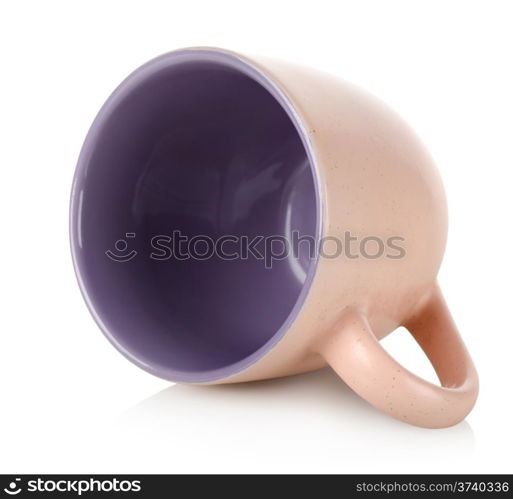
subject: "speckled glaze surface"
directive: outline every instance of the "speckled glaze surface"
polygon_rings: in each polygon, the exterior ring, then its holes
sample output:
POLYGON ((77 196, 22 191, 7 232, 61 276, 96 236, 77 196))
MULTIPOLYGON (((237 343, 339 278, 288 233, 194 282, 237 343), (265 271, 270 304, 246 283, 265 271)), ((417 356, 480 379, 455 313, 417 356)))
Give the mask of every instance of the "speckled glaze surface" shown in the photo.
POLYGON ((81 288, 93 315, 108 338, 129 359, 150 372, 175 381, 212 384, 242 382, 283 376, 315 370, 329 364, 354 391, 383 412, 408 423, 426 427, 446 427, 461 421, 474 405, 478 390, 477 374, 448 311, 436 281, 445 246, 447 229, 446 201, 440 177, 431 157, 408 125, 381 101, 348 83, 327 74, 272 59, 243 55, 220 49, 190 48, 161 56, 159 64, 172 64, 181 57, 228 61, 267 89, 284 110, 297 131, 309 159, 315 192, 315 237, 340 237, 346 230, 356 237, 398 235, 404 239, 405 257, 400 259, 319 258, 311 265, 292 309, 283 323, 261 346, 225 368, 216 367, 208 372, 163 371, 142 360, 136 349, 123 346, 91 297, 93 285, 88 283, 87 264, 81 254, 78 231, 83 217, 78 198, 88 195, 83 173, 91 164, 91 151, 102 132, 101 119, 113 104, 112 97, 101 112, 84 146, 74 183, 71 207, 71 233, 74 261, 81 288), (394 361, 379 344, 379 340, 401 325, 407 327, 430 359, 441 381, 441 386, 436 386, 417 377, 394 361))

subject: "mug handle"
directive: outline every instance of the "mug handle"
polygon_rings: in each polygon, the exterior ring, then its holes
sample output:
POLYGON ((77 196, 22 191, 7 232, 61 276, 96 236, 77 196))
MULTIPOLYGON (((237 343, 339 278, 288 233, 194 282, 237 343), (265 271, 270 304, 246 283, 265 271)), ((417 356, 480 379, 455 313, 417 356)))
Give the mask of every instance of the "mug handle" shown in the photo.
POLYGON ((421 347, 433 366, 442 386, 433 384, 417 376, 396 362, 380 344, 373 333, 365 312, 355 309, 345 312, 333 333, 326 336, 320 346, 320 352, 328 363, 353 390, 375 407, 399 420, 415 425, 428 428, 441 428, 451 426, 463 420, 475 404, 478 392, 478 376, 471 358, 460 336, 437 284, 427 302, 404 324, 421 347))

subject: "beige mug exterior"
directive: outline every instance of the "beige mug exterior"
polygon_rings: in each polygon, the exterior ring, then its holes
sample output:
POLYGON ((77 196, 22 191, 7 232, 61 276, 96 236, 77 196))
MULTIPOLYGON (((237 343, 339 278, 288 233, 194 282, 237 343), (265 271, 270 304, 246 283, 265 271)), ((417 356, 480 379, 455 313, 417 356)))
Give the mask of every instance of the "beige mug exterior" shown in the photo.
POLYGON ((473 407, 478 393, 478 379, 474 366, 451 318, 437 284, 437 275, 445 249, 447 229, 447 211, 445 195, 439 174, 428 152, 407 124, 378 99, 348 83, 328 74, 268 58, 248 56, 220 49, 202 48, 228 54, 245 62, 272 82, 293 109, 307 143, 315 171, 321 201, 322 237, 341 237, 345 230, 357 237, 394 235, 402 237, 406 255, 401 259, 319 258, 315 274, 302 308, 286 334, 271 351, 245 370, 213 383, 232 383, 278 377, 311 371, 329 364, 352 389, 377 408, 402 421, 425 427, 446 427, 461 421, 473 407), (440 387, 419 378, 393 360, 379 344, 379 340, 401 325, 408 328, 430 359, 441 382, 440 387))

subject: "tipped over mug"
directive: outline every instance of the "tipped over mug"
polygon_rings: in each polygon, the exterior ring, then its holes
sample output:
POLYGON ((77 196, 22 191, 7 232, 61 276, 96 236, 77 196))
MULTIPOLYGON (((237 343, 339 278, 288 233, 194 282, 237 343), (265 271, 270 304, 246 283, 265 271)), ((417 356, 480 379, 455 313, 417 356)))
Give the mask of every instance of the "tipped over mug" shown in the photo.
POLYGON ((127 358, 147 372, 175 382, 202 384, 243 382, 303 373, 330 365, 356 393, 385 413, 411 424, 432 428, 450 426, 462 420, 473 407, 479 390, 476 370, 451 317, 436 280, 444 251, 447 228, 446 201, 440 177, 427 151, 405 122, 375 97, 333 76, 284 62, 213 48, 189 48, 168 53, 148 62, 126 78, 104 104, 91 127, 81 151, 72 187, 70 224, 72 255, 79 285, 91 313, 108 340, 127 358), (400 326, 406 327, 423 349, 438 375, 440 386, 421 379, 394 360, 378 341, 400 326))

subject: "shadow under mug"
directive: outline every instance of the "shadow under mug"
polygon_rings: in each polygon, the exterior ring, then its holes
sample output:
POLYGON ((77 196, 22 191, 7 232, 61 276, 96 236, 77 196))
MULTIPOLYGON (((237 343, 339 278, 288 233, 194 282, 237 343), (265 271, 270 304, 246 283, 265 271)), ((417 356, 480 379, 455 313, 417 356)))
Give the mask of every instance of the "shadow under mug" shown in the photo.
POLYGON ((353 390, 379 409, 404 422, 429 427, 443 427, 458 423, 472 409, 479 389, 476 371, 435 282, 445 247, 447 225, 446 204, 442 184, 432 160, 412 131, 395 113, 371 95, 329 75, 282 62, 210 48, 190 48, 168 53, 143 65, 122 82, 99 111, 82 148, 73 183, 70 224, 72 253, 78 280, 87 305, 104 334, 119 351, 140 367, 167 380, 190 383, 231 383, 297 374, 330 365, 353 390), (379 340, 402 324, 409 329, 434 366, 442 386, 422 380, 396 362, 379 344, 379 340), (391 254, 381 251, 392 237, 403 245, 391 254), (349 244, 356 243, 356 253, 347 253, 349 244))

